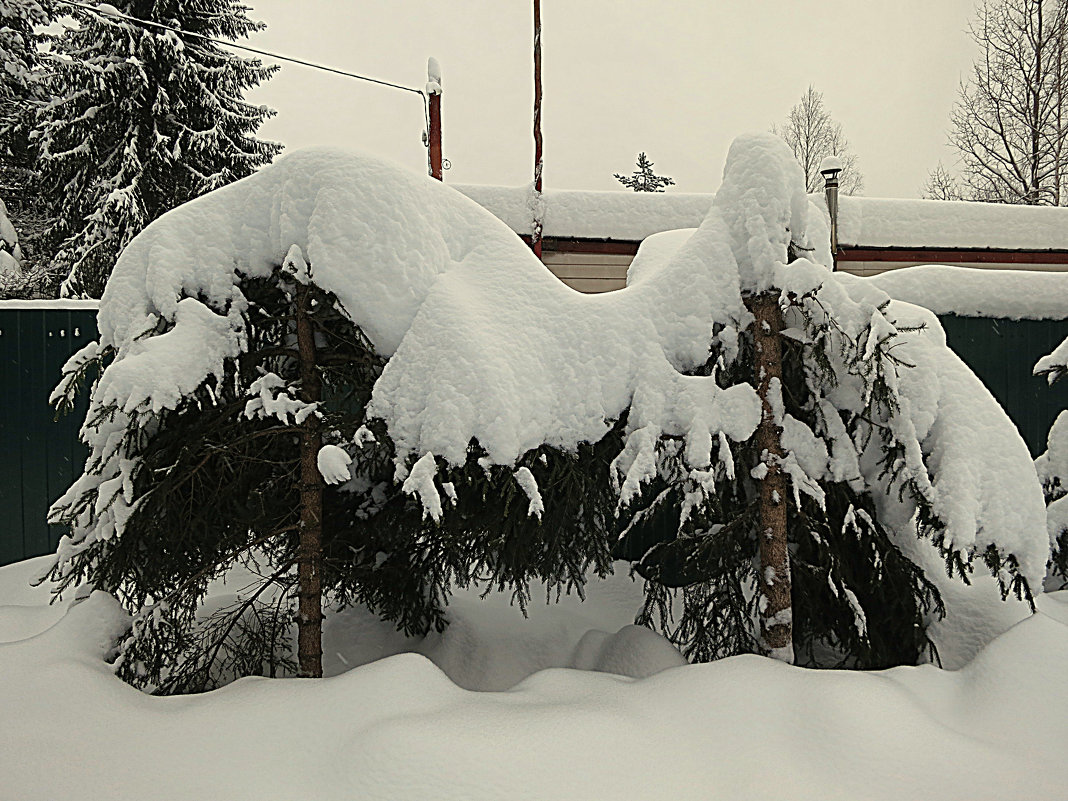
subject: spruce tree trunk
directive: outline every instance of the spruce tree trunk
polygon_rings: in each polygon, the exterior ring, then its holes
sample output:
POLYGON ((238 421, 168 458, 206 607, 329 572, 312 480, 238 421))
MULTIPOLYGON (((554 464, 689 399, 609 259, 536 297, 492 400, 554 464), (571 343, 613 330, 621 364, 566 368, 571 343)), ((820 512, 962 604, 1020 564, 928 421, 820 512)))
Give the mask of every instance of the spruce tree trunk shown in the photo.
POLYGON ((753 331, 755 358, 753 367, 756 386, 762 409, 761 420, 756 432, 756 443, 767 471, 760 484, 759 525, 760 588, 763 595, 760 612, 760 642, 767 656, 793 663, 791 571, 788 547, 786 505, 789 489, 789 479, 780 466, 783 455, 781 440, 782 431, 775 408, 781 413, 782 349, 780 335, 783 325, 778 291, 771 291, 747 298, 746 305, 754 316, 753 331))
MULTIPOLYGON (((322 677, 322 578, 322 527, 323 483, 317 462, 322 443, 319 417, 313 413, 300 425, 300 537, 297 556, 298 564, 298 677, 322 677)), ((308 404, 321 400, 321 382, 316 366, 316 353, 313 324, 308 315, 310 290, 306 284, 298 284, 296 295, 297 302, 296 321, 302 400, 308 404)))

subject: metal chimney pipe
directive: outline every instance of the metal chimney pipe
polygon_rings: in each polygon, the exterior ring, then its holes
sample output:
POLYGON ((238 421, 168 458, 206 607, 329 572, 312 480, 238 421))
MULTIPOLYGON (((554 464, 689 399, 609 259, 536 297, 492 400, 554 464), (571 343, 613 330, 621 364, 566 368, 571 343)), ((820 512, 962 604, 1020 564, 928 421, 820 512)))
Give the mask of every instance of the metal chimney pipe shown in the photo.
POLYGON ((832 271, 837 271, 838 239, 838 204, 839 174, 842 170, 842 165, 839 158, 832 155, 824 158, 821 162, 819 170, 825 180, 825 197, 830 220, 830 244, 832 259, 832 271))

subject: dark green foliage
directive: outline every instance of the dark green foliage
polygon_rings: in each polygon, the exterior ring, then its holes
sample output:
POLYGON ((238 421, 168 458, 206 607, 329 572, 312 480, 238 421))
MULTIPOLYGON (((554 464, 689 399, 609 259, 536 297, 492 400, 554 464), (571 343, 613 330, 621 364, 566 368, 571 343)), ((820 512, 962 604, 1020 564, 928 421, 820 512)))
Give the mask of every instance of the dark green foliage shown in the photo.
MULTIPOLYGON (((1055 467, 1063 462, 1065 454, 1057 449, 1063 449, 1064 437, 1058 434, 1065 422, 1065 412, 1061 411, 1049 433, 1046 452, 1035 461, 1042 482, 1045 501, 1048 509, 1054 503, 1064 504, 1068 502, 1063 500, 1068 495, 1067 476, 1059 475, 1060 468, 1055 467), (1049 465, 1052 460, 1054 466, 1049 465)), ((1050 532, 1053 541, 1047 573, 1047 589, 1068 588, 1068 529, 1050 532)), ((1054 364, 1035 375, 1046 375, 1050 384, 1058 382, 1068 374, 1068 364, 1054 364)), ((1055 518, 1061 517, 1054 513, 1055 518)))
POLYGON ((23 274, 0 271, 0 298, 26 298, 45 295, 58 286, 41 264, 39 244, 47 228, 39 192, 34 153, 30 139, 35 113, 48 99, 39 50, 51 38, 41 30, 53 18, 54 10, 50 2, 34 0, 0 0, 0 199, 6 204, 8 216, 18 232, 23 274))
MULTIPOLYGON (((124 447, 127 457, 137 460, 133 494, 139 500, 121 535, 95 541, 56 576, 60 588, 85 580, 116 595, 135 616, 134 630, 123 646, 119 674, 132 683, 170 693, 202 690, 259 666, 270 676, 289 666, 288 620, 299 523, 298 444, 296 423, 276 417, 245 415, 252 383, 268 372, 282 378, 292 397, 299 383, 297 355, 291 334, 293 323, 292 282, 280 269, 271 279, 245 279, 241 288, 250 303, 244 316, 249 350, 228 364, 222 380, 209 379, 172 410, 156 414, 144 411, 129 418, 124 447), (202 619, 200 606, 209 584, 239 564, 251 578, 231 610, 213 612, 202 619)), ((352 441, 372 386, 384 363, 359 329, 338 311, 336 298, 313 287, 312 319, 328 354, 319 367, 328 398, 319 411, 329 442, 352 441)), ((96 504, 96 492, 86 492, 61 511, 60 518, 68 521, 96 504)), ((89 428, 104 424, 118 410, 105 408, 89 428)), ((327 492, 327 507, 341 505, 338 488, 327 492)), ((89 463, 87 472, 99 471, 104 465, 89 463)))
POLYGON ((281 146, 254 138, 258 128, 273 111, 244 102, 243 93, 268 78, 277 69, 236 55, 184 32, 235 40, 263 27, 247 18, 247 9, 231 0, 207 0, 193 4, 171 0, 127 0, 116 5, 121 13, 174 28, 175 32, 150 29, 101 13, 71 10, 79 24, 56 39, 49 62, 51 102, 40 107, 35 124, 34 141, 41 171, 41 192, 52 223, 46 247, 54 256, 55 268, 68 276, 67 295, 99 297, 120 251, 143 228, 166 211, 205 192, 248 175, 271 160, 281 146))
MULTIPOLYGON (((326 571, 340 576, 337 597, 343 605, 362 602, 398 623, 409 635, 445 627, 445 603, 450 586, 480 580, 486 588, 512 589, 514 600, 524 609, 531 600, 530 581, 541 580, 552 590, 582 593, 585 577, 590 570, 603 577, 611 571, 609 526, 614 500, 609 474, 611 460, 619 450, 617 431, 595 444, 581 444, 575 454, 544 446, 527 453, 515 467, 479 464, 484 452, 473 442, 464 467, 451 467, 440 461, 436 483, 446 507, 439 522, 425 516, 422 506, 389 480, 393 470, 392 449, 377 445, 368 457, 376 461, 382 500, 372 513, 361 496, 343 495, 337 508, 338 525, 324 528, 338 533, 326 547, 326 571), (542 518, 528 514, 529 500, 513 475, 519 466, 526 466, 533 474, 546 500, 542 518), (449 501, 444 483, 455 487, 456 501, 449 501)), ((384 427, 378 422, 373 426, 378 442, 388 443, 384 427)))

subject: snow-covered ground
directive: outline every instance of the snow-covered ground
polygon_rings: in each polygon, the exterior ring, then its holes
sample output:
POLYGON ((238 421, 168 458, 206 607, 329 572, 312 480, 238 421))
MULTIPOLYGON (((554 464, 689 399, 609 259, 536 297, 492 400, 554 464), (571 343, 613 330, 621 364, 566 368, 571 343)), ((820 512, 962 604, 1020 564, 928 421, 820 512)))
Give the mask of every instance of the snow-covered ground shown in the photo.
POLYGON ((0 800, 67 799, 363 799, 465 801, 512 799, 846 799, 850 800, 1068 798, 1063 758, 1068 742, 1068 592, 1040 597, 1038 614, 1012 627, 958 672, 926 666, 867 673, 805 670, 753 655, 691 666, 657 635, 625 625, 639 602, 640 589, 623 573, 591 585, 588 601, 533 608, 527 620, 503 598, 460 593, 451 608, 453 624, 444 634, 409 642, 359 611, 330 619, 325 639, 330 679, 245 679, 202 696, 148 697, 114 678, 103 658, 126 620, 112 600, 99 593, 71 608, 47 605, 47 590, 27 586, 41 559, 0 568, 0 800))

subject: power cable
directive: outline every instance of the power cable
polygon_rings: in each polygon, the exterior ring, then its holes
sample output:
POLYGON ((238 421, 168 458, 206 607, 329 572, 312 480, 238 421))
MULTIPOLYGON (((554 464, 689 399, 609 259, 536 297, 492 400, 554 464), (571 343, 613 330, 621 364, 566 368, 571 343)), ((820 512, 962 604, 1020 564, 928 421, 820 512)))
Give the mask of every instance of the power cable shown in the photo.
POLYGON ((422 90, 362 75, 332 67, 243 45, 194 32, 172 27, 158 23, 129 16, 115 10, 106 9, 68 0, 54 0, 60 5, 78 8, 104 16, 121 19, 133 23, 142 27, 170 32, 270 58, 377 84, 417 94, 425 98, 425 94, 422 90))
POLYGON ((394 83, 317 63, 247 46, 197 33, 134 17, 121 13, 117 9, 92 6, 70 0, 55 0, 56 4, 80 9, 103 16, 119 19, 145 28, 169 32, 230 48, 251 53, 278 61, 291 63, 302 66, 416 94, 422 98, 424 110, 424 126, 423 139, 428 151, 428 173, 430 170, 428 136, 429 128, 429 102, 427 96, 423 90, 394 83))

